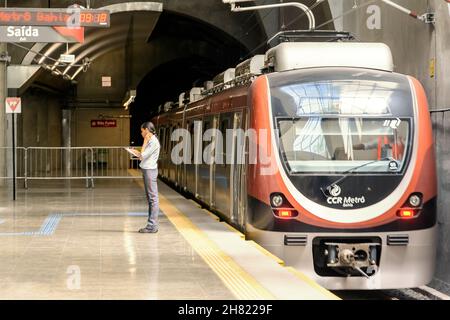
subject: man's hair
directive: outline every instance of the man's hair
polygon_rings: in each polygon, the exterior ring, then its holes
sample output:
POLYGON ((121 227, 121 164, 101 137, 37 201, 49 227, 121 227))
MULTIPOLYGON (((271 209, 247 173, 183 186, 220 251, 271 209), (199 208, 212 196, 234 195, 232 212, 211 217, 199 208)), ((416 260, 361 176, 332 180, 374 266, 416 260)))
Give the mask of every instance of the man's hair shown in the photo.
POLYGON ((151 122, 146 122, 141 125, 142 130, 143 129, 147 129, 153 134, 157 133, 156 132, 156 130, 154 124, 151 122))

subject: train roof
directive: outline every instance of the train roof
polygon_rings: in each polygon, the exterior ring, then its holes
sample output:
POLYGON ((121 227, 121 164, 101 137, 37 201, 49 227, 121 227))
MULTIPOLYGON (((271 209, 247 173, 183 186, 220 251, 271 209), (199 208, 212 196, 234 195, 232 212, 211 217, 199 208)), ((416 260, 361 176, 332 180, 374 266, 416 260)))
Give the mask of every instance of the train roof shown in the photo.
POLYGON ((266 68, 270 68, 272 71, 279 72, 298 69, 321 67, 350 67, 374 69, 393 72, 394 68, 393 58, 390 48, 386 45, 382 43, 333 42, 332 43, 302 42, 304 43, 282 43, 266 52, 265 60, 266 68))
POLYGON ((388 72, 394 72, 394 66, 393 57, 390 49, 386 44, 380 43, 368 43, 344 41, 336 42, 284 42, 268 50, 265 55, 257 55, 241 63, 234 68, 228 69, 214 78, 213 83, 209 82, 204 88, 195 88, 186 94, 182 93, 183 97, 180 96, 179 103, 171 105, 176 108, 182 108, 186 105, 234 87, 246 85, 250 83, 257 77, 262 74, 312 68, 325 67, 346 67, 378 70, 388 72))

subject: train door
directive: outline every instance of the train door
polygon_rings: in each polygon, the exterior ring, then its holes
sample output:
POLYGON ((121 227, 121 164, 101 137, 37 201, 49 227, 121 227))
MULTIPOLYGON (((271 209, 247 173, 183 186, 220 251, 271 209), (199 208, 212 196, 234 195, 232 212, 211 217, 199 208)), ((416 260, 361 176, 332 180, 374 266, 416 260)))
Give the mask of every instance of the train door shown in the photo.
POLYGON ((195 157, 196 143, 198 146, 198 142, 194 139, 199 139, 195 134, 195 120, 193 119, 187 122, 187 129, 189 133, 191 144, 187 147, 190 147, 190 158, 188 162, 185 166, 186 184, 186 191, 187 191, 197 197, 198 192, 197 187, 197 167, 195 163, 195 157))
MULTIPOLYGON (((183 173, 184 169, 183 171, 184 164, 180 163, 182 164, 175 164, 175 179, 177 186, 181 188, 183 187, 183 180, 182 182, 183 173)), ((182 129, 182 124, 180 123, 178 123, 175 129, 175 130, 182 129)), ((180 142, 178 141, 174 141, 172 145, 172 150, 180 142)), ((172 152, 170 153, 170 157, 172 157, 172 152)), ((179 155, 182 156, 182 154, 179 155)))
POLYGON ((163 130, 163 134, 162 139, 160 142, 162 145, 162 147, 160 151, 161 153, 161 172, 162 176, 167 177, 166 172, 167 166, 165 157, 166 157, 165 151, 167 147, 166 142, 166 138, 168 130, 168 127, 164 127, 163 130))
MULTIPOLYGON (((186 191, 188 190, 187 181, 188 181, 187 176, 188 162, 187 164, 188 159, 187 155, 191 156, 190 155, 191 150, 187 150, 183 149, 183 153, 182 155, 183 159, 184 159, 182 164, 181 165, 182 170, 181 177, 181 185, 180 185, 183 190, 186 191)), ((184 125, 185 133, 188 136, 184 137, 183 136, 183 143, 185 146, 190 148, 193 141, 191 140, 190 133, 190 122, 186 121, 184 125), (184 141, 184 139, 190 140, 190 143, 186 143, 186 141, 184 141)))
POLYGON ((170 168, 170 174, 169 176, 171 180, 176 184, 174 185, 178 185, 177 180, 177 165, 172 161, 171 154, 173 149, 176 142, 172 141, 172 135, 175 130, 176 130, 177 126, 178 125, 174 124, 171 129, 169 139, 169 147, 167 155, 167 160, 169 164, 170 168))
POLYGON ((160 152, 160 156, 158 166, 158 172, 160 176, 163 176, 163 169, 164 163, 163 159, 164 141, 164 134, 165 128, 160 126, 158 134, 159 135, 158 138, 160 142, 161 146, 160 152))
POLYGON ((169 157, 170 143, 170 139, 172 130, 172 126, 170 126, 166 128, 165 140, 164 157, 164 169, 163 171, 166 178, 170 179, 170 161, 169 157))
POLYGON ((215 192, 215 197, 216 209, 220 212, 229 217, 231 213, 230 183, 231 165, 230 156, 227 152, 232 151, 226 149, 232 147, 231 135, 228 136, 230 129, 233 129, 234 113, 226 113, 220 115, 220 119, 218 119, 218 130, 220 131, 222 138, 222 143, 219 143, 220 139, 218 136, 216 139, 216 155, 217 163, 215 163, 215 174, 214 178, 215 192))
POLYGON ((170 128, 166 127, 164 129, 164 140, 162 141, 161 156, 160 156, 162 164, 162 175, 165 177, 167 177, 167 163, 166 158, 167 140, 167 136, 169 129, 170 128))
POLYGON ((230 186, 230 199, 232 199, 231 203, 230 212, 231 221, 236 225, 239 225, 242 229, 245 224, 245 218, 246 188, 245 151, 245 130, 247 126, 245 125, 245 114, 241 112, 234 113, 233 124, 232 149, 231 154, 231 163, 230 186))
POLYGON ((212 150, 213 144, 211 141, 204 141, 205 134, 209 129, 213 128, 214 122, 214 118, 210 116, 206 116, 203 120, 202 132, 201 147, 201 163, 197 165, 198 171, 198 191, 199 199, 206 204, 210 204, 211 198, 211 165, 210 165, 212 154, 213 148, 212 150))
POLYGON ((199 119, 195 120, 193 124, 192 123, 191 140, 193 141, 192 146, 192 160, 194 171, 194 175, 192 180, 194 183, 194 193, 196 198, 199 198, 199 188, 200 180, 199 167, 202 160, 202 130, 203 122, 199 119))
POLYGON ((220 115, 217 115, 213 117, 213 121, 212 128, 215 129, 214 134, 212 138, 212 149, 210 161, 210 200, 209 205, 210 203, 211 208, 216 208, 216 204, 217 202, 215 197, 216 193, 216 188, 215 190, 216 185, 215 181, 216 173, 216 169, 217 145, 217 130, 219 127, 219 119, 220 115))
MULTIPOLYGON (((238 155, 240 158, 240 175, 239 173, 240 181, 239 194, 237 195, 238 203, 238 225, 240 226, 241 230, 245 232, 245 228, 247 221, 247 194, 247 184, 248 178, 247 173, 248 167, 249 141, 244 134, 242 141, 238 143, 240 151, 240 154, 238 151, 238 155)), ((242 118, 241 120, 244 133, 248 131, 250 122, 248 113, 248 109, 244 109, 242 114, 242 118)))

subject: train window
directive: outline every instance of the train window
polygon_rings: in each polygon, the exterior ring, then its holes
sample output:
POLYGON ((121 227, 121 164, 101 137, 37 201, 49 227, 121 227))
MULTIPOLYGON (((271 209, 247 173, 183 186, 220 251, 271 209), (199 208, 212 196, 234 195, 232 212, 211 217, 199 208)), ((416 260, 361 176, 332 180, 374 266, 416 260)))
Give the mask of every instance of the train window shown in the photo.
MULTIPOLYGON (((210 129, 211 129, 211 122, 209 121, 205 121, 203 124, 203 129, 202 136, 204 137, 205 132, 210 129)), ((204 149, 212 142, 208 141, 205 141, 203 140, 202 150, 206 150, 204 149)))
MULTIPOLYGON (((230 118, 226 118, 222 120, 220 126, 220 132, 222 133, 223 141, 222 150, 218 150, 222 156, 222 161, 221 163, 225 165, 228 163, 226 158, 227 156, 227 141, 228 143, 227 134, 227 130, 231 129, 230 123, 231 125, 231 120, 230 118)), ((230 143, 232 142, 230 141, 229 141, 230 143)))
POLYGON ((170 140, 172 132, 172 128, 171 126, 166 129, 165 144, 165 150, 166 154, 170 154, 170 140))
POLYGON ((191 123, 188 128, 189 128, 189 132, 191 137, 191 163, 194 163, 195 142, 194 137, 195 139, 194 132, 194 127, 195 129, 194 123, 191 123))
POLYGON ((166 151, 169 156, 171 152, 171 138, 173 130, 173 128, 174 127, 170 126, 168 131, 166 143, 166 151))
MULTIPOLYGON (((172 141, 172 145, 171 150, 173 150, 173 149, 178 143, 183 141, 183 138, 178 138, 179 140, 172 141)), ((174 127, 174 131, 179 130, 177 129, 181 128, 181 124, 179 123, 174 127)), ((179 156, 183 158, 184 156, 184 150, 182 149, 179 154, 179 156)))
POLYGON ((407 153, 410 148, 410 119, 339 118, 330 118, 310 117, 312 118, 288 119, 278 119, 278 125, 282 155, 291 173, 320 172, 344 173, 350 171, 357 173, 400 173, 403 169, 407 153))
POLYGON ((159 131, 159 140, 162 145, 162 150, 164 147, 164 142, 165 132, 165 128, 163 127, 161 127, 159 131))
MULTIPOLYGON (((365 73, 361 73, 353 75, 345 73, 340 75, 333 74, 332 78, 341 77, 342 79, 335 80, 323 79, 310 82, 299 82, 298 78, 292 79, 292 83, 273 83, 271 88, 272 104, 275 114, 280 115, 292 116, 317 115, 323 114, 332 115, 376 115, 380 116, 396 114, 395 110, 397 102, 404 100, 400 83, 383 78, 383 81, 375 80, 365 73)), ((320 78, 326 75, 321 73, 320 78)))

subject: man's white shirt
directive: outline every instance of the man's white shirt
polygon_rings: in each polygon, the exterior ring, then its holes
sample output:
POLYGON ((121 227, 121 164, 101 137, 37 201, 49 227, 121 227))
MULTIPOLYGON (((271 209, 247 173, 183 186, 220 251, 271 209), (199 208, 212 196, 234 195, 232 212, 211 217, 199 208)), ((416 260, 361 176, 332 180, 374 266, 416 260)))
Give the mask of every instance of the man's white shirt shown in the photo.
POLYGON ((160 144, 156 136, 154 134, 151 139, 149 141, 145 149, 141 154, 142 159, 140 165, 141 169, 157 169, 158 167, 158 162, 160 151, 160 144))

